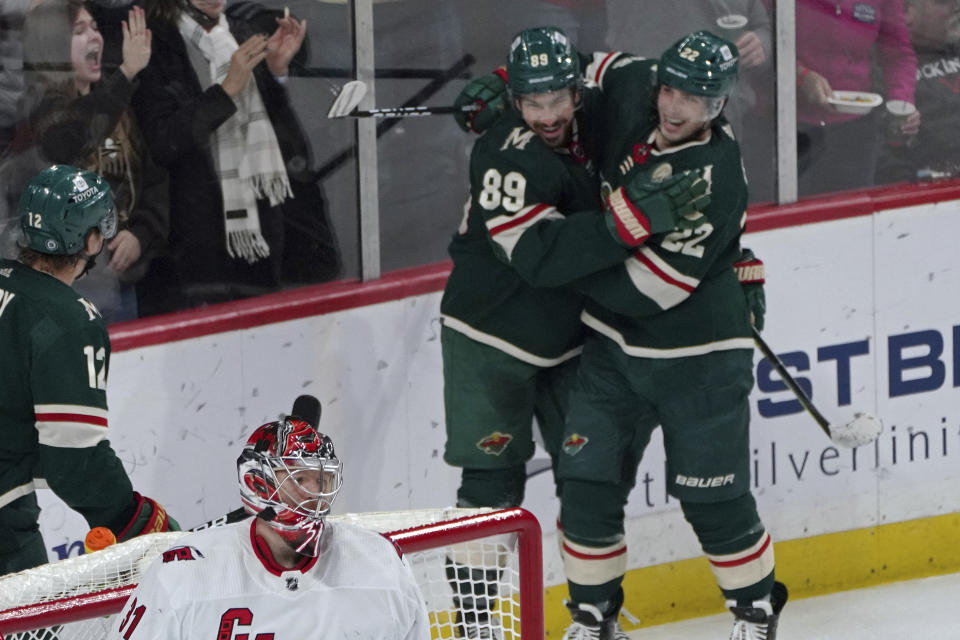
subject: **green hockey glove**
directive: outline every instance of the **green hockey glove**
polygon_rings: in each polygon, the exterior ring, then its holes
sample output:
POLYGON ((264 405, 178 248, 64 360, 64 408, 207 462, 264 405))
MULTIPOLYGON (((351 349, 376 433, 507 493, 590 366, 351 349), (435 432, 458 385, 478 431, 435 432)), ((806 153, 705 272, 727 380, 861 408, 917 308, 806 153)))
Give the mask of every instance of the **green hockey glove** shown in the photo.
POLYGON ((162 506, 152 499, 141 495, 137 492, 133 493, 135 503, 133 516, 123 529, 116 534, 117 541, 122 542, 143 534, 167 531, 177 531, 181 530, 178 522, 168 515, 162 506))
POLYGON ((608 224, 615 236, 626 246, 633 247, 640 245, 652 235, 679 229, 694 229, 708 221, 701 212, 710 202, 710 198, 706 193, 709 184, 694 172, 685 172, 658 182, 651 181, 646 175, 640 174, 631 179, 626 185, 615 190, 608 198, 609 211, 608 224))
POLYGON ((455 112, 454 117, 457 123, 464 131, 478 133, 482 133, 491 127, 503 115, 509 104, 505 79, 505 72, 500 69, 496 71, 476 78, 470 81, 453 102, 455 107, 462 107, 467 105, 476 104, 480 106, 479 111, 461 112, 455 112))
POLYGON ((765 280, 765 272, 764 263, 754 255, 750 249, 742 248, 740 256, 733 266, 745 296, 750 314, 751 323, 758 331, 762 331, 764 327, 764 318, 766 309, 764 288, 765 280))

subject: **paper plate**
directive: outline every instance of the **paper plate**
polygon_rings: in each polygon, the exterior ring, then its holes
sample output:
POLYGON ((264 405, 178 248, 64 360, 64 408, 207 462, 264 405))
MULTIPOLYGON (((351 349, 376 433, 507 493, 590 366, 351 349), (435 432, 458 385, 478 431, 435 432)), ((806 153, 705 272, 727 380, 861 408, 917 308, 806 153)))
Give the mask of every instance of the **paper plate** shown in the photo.
POLYGON ((831 98, 827 100, 838 112, 857 114, 863 114, 867 113, 874 108, 882 104, 883 100, 881 96, 875 93, 852 91, 834 91, 831 98))

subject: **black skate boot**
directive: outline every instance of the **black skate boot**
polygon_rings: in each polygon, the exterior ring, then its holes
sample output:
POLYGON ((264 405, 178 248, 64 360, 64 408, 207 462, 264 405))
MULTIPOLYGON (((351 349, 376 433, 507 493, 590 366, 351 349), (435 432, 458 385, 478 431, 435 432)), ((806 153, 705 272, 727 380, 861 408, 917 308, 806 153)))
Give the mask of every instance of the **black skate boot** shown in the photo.
POLYGON ((726 605, 735 616, 735 622, 729 640, 775 640, 779 614, 787 600, 788 596, 787 588, 781 582, 775 582, 770 597, 750 602, 739 602, 731 600, 726 601, 726 605))
POLYGON ((463 565, 446 558, 446 576, 454 592, 453 603, 455 611, 454 628, 455 637, 460 638, 491 640, 502 640, 499 630, 499 620, 492 610, 495 606, 495 602, 498 590, 497 585, 500 573, 500 569, 485 569, 463 565))
MULTIPOLYGON (((567 629, 562 640, 629 640, 629 636, 623 631, 618 622, 620 606, 615 607, 615 611, 605 617, 597 606, 591 604, 568 601, 564 602, 571 614, 573 622, 567 629)), ((622 590, 618 600, 622 605, 622 590)))

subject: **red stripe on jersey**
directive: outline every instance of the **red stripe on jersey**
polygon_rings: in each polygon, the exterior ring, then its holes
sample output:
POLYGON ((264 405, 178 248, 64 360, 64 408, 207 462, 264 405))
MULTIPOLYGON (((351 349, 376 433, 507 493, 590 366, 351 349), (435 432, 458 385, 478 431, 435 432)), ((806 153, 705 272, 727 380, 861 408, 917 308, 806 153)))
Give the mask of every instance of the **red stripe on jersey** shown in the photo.
POLYGON ((666 283, 670 284, 690 293, 694 291, 695 287, 685 283, 676 280, 667 274, 658 267, 648 258, 641 252, 638 251, 634 253, 634 258, 646 265, 650 270, 666 283))
POLYGON ((564 542, 563 547, 564 552, 576 558, 588 560, 601 560, 616 557, 626 553, 626 546, 623 546, 616 550, 603 554, 588 554, 574 550, 565 543, 564 542))
POLYGON ((71 413, 37 413, 34 418, 38 422, 71 422, 89 424, 89 425, 107 427, 108 425, 107 418, 85 414, 71 413))
POLYGON ((743 565, 753 561, 760 557, 769 546, 771 543, 771 538, 768 532, 763 544, 761 546, 757 551, 742 558, 735 560, 719 562, 719 561, 710 560, 711 564, 718 567, 731 567, 743 565))
POLYGON ((620 52, 612 52, 607 54, 599 66, 596 73, 595 72, 594 82, 599 85, 601 76, 602 76, 605 69, 610 60, 616 56, 620 52))
POLYGON ((514 218, 507 222, 496 226, 490 229, 491 236, 494 236, 498 234, 522 224, 528 221, 549 207, 549 205, 543 204, 537 204, 528 213, 520 217, 514 218))

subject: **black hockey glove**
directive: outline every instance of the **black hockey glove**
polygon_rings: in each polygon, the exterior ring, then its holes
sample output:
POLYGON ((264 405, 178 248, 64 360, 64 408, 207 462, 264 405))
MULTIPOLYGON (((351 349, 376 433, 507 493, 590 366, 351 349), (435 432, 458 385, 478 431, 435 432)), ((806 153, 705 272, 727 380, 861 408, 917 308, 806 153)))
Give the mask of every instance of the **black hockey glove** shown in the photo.
POLYGON ((482 133, 492 126, 503 114, 509 105, 504 70, 498 68, 498 71, 475 78, 468 83, 454 101, 454 107, 460 107, 477 103, 480 107, 479 111, 463 112, 455 112, 454 117, 458 125, 466 132, 482 133))
POLYGON ((762 331, 764 327, 764 318, 766 309, 764 288, 765 280, 765 272, 764 263, 754 255, 750 249, 742 248, 738 259, 733 266, 744 293, 750 314, 751 323, 758 331, 762 331))
POLYGON ((618 188, 608 197, 609 213, 607 221, 616 238, 629 248, 641 245, 650 235, 676 230, 694 229, 708 221, 701 212, 710 202, 710 198, 706 193, 709 184, 694 172, 685 172, 654 183, 644 174, 638 174, 623 187, 618 188))

